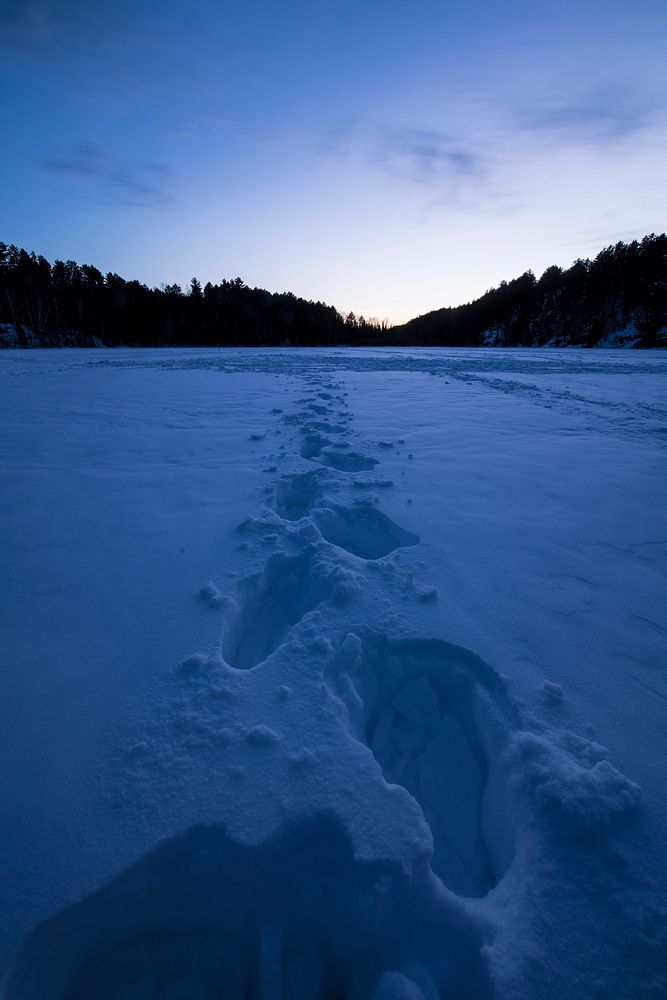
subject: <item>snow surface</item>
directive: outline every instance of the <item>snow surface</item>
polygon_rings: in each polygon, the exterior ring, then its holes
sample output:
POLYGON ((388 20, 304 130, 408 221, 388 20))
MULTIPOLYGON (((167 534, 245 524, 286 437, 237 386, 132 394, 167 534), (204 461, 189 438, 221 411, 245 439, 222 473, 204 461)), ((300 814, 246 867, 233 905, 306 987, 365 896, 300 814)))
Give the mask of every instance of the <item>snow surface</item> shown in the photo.
POLYGON ((353 350, 15 351, 0 354, 2 621, 0 819, 4 996, 13 1000, 132 998, 375 999, 660 997, 667 991, 666 578, 667 357, 663 352, 353 350))

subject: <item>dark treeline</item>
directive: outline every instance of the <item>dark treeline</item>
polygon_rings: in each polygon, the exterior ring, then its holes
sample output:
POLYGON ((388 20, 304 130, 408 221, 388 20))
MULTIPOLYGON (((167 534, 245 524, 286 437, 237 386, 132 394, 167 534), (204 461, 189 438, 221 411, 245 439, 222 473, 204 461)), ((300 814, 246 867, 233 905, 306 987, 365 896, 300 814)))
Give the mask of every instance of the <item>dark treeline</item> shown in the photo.
POLYGON ((42 256, 0 243, 0 322, 17 327, 19 344, 37 343, 43 345, 103 343, 110 346, 323 345, 359 341, 380 330, 380 323, 350 314, 344 317, 333 307, 299 298, 291 293, 273 294, 262 289, 248 287, 240 278, 203 286, 194 277, 186 294, 176 283, 152 289, 136 280, 127 281, 115 273, 102 274, 96 267, 58 260, 52 265, 42 256))
POLYGON ((437 310, 394 328, 350 314, 343 316, 333 307, 285 293, 276 294, 248 286, 239 278, 203 286, 194 278, 186 293, 176 284, 156 288, 71 261, 50 263, 43 257, 0 242, 0 325, 0 342, 22 345, 200 346, 381 344, 447 346, 574 344, 592 346, 613 333, 629 329, 638 346, 665 346, 660 332, 667 323, 667 238, 665 234, 605 248, 594 260, 577 260, 568 270, 553 265, 538 279, 530 271, 485 293, 480 299, 462 306, 437 310))
POLYGON ((616 333, 634 327, 636 335, 629 331, 627 337, 641 347, 667 346, 667 235, 651 235, 627 244, 620 242, 604 249, 592 260, 576 260, 568 270, 552 265, 537 279, 531 270, 490 290, 478 299, 466 305, 433 311, 392 330, 397 342, 425 345, 476 346, 484 344, 541 346, 548 343, 560 346, 593 346, 616 333))

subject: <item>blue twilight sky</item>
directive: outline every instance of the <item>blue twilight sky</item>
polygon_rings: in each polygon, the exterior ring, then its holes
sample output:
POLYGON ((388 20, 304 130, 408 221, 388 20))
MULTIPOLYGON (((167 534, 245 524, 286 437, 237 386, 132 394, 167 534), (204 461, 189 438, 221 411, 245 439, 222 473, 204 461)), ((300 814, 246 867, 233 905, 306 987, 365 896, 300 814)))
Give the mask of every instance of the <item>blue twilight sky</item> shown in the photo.
POLYGON ((470 300, 504 278, 594 254, 605 244, 665 230, 667 218, 667 4, 662 0, 469 0, 465 3, 429 0, 231 0, 0 0, 0 59, 3 151, 0 157, 0 238, 54 258, 71 258, 153 284, 241 276, 247 283, 328 301, 339 308, 398 322, 431 309, 470 300))

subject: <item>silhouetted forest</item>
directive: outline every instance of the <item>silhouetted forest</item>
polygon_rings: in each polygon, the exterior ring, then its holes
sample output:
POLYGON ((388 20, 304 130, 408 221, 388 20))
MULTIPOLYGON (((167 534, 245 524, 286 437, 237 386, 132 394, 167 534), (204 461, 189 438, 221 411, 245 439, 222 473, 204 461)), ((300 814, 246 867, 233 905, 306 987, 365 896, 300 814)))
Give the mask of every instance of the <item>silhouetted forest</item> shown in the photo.
POLYGON ((187 292, 174 283, 156 288, 71 261, 50 263, 43 257, 0 242, 0 346, 284 346, 378 345, 425 346, 594 346, 608 341, 642 347, 667 346, 667 235, 651 235, 628 244, 620 243, 603 249, 594 260, 576 260, 570 268, 549 267, 539 279, 530 271, 485 293, 476 301, 457 307, 440 309, 393 328, 351 313, 345 316, 322 302, 307 301, 288 292, 277 294, 248 286, 239 278, 203 286, 193 277, 187 292))
POLYGON ((478 299, 466 305, 433 311, 391 330, 396 342, 425 345, 470 346, 492 345, 499 346, 594 346, 609 338, 619 343, 625 339, 638 347, 667 347, 667 235, 652 234, 628 244, 621 242, 605 248, 592 260, 577 259, 568 270, 552 265, 537 279, 531 270, 488 291, 478 299))

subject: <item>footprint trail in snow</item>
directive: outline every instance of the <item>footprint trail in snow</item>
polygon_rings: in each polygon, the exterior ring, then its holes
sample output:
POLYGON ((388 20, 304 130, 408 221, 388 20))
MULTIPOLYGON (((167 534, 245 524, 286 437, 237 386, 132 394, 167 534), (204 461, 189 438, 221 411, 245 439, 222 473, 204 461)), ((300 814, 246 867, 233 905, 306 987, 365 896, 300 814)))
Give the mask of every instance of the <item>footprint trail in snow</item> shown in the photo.
MULTIPOLYGON (((105 886, 41 925, 27 937, 10 973, 5 997, 13 1000, 224 997, 228 1000, 426 1000, 512 996, 512 976, 500 943, 513 939, 515 969, 528 960, 512 935, 563 876, 554 842, 561 856, 613 826, 637 806, 638 789, 611 766, 601 748, 523 713, 498 670, 468 649, 428 636, 394 635, 392 605, 437 597, 404 562, 423 540, 380 509, 377 490, 392 492, 393 480, 374 470, 382 463, 356 437, 342 385, 314 372, 295 411, 275 413, 275 428, 294 435, 290 468, 277 471, 264 503, 240 527, 250 569, 229 594, 207 584, 201 594, 225 619, 220 648, 193 655, 169 676, 161 713, 127 766, 137 787, 166 783, 173 789, 174 815, 183 800, 199 803, 200 822, 163 841, 105 886)), ((393 441, 380 442, 382 455, 394 453, 393 441)))

